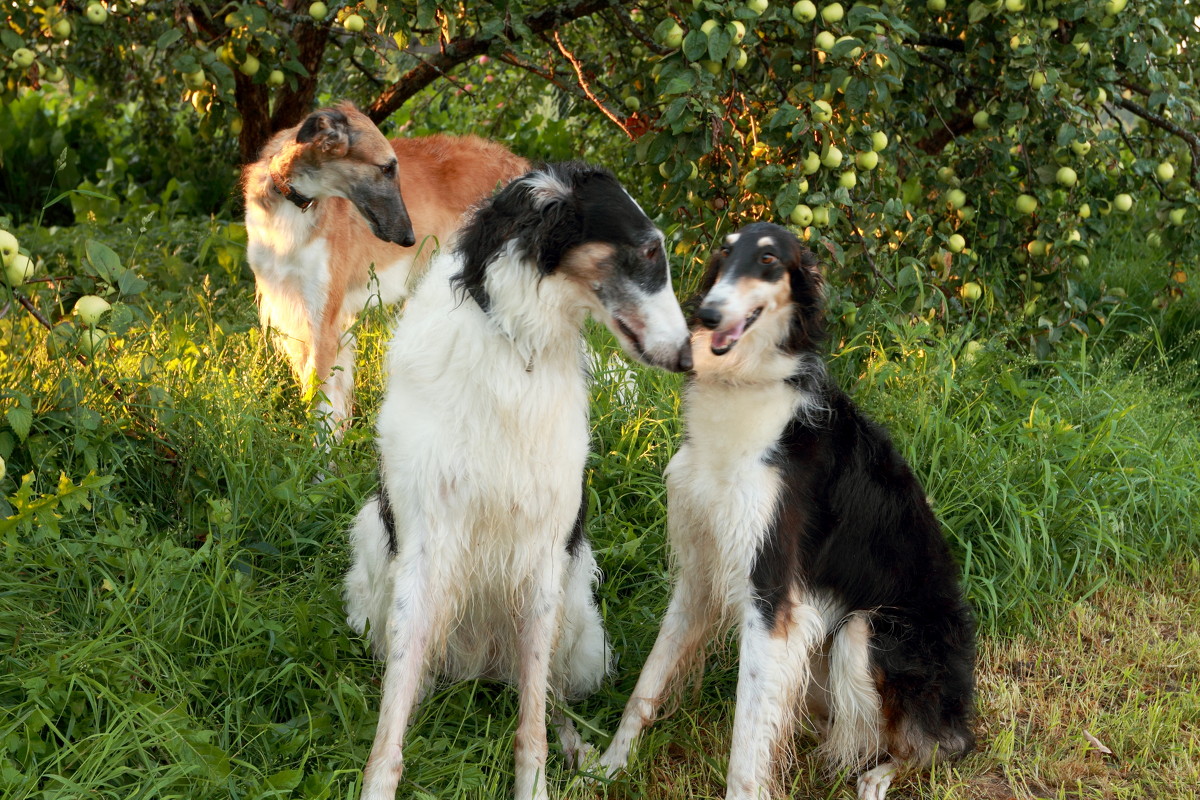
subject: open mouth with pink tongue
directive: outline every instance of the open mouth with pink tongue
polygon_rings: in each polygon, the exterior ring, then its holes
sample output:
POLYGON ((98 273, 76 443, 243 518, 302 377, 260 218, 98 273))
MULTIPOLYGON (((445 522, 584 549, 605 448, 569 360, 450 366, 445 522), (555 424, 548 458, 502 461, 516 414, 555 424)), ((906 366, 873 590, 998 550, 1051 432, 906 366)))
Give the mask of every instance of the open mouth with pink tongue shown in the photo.
POLYGON ((711 336, 711 350, 714 355, 723 355, 731 349, 757 319, 763 310, 760 306, 744 319, 740 321, 734 326, 722 331, 714 330, 711 336))

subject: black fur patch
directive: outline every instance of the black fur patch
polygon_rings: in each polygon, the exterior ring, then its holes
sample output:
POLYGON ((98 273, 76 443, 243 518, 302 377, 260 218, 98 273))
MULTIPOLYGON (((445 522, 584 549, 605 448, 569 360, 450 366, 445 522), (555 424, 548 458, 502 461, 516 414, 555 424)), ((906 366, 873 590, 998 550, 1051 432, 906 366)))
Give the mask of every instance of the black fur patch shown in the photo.
POLYGON ((567 552, 572 559, 577 558, 580 550, 585 540, 588 505, 587 481, 585 476, 583 483, 583 489, 580 508, 567 542, 567 552))
POLYGON ((349 121, 345 113, 337 109, 325 109, 311 113, 305 120, 296 134, 296 141, 303 144, 312 142, 319 133, 328 130, 349 136, 349 121))
POLYGON ((385 483, 381 482, 378 497, 378 512, 387 536, 387 544, 389 556, 395 556, 397 552, 395 517, 385 483))
POLYGON ((525 256, 535 263, 542 276, 552 274, 569 250, 584 244, 603 243, 614 245, 621 263, 616 268, 648 291, 664 286, 668 275, 657 230, 609 171, 579 162, 561 162, 542 166, 534 172, 512 182, 476 211, 460 233, 457 249, 463 260, 463 270, 453 279, 456 286, 476 300, 485 311, 491 307, 485 287, 486 270, 510 241, 515 241, 525 256), (543 185, 560 184, 566 191, 557 197, 537 189, 539 173, 553 179, 543 185))

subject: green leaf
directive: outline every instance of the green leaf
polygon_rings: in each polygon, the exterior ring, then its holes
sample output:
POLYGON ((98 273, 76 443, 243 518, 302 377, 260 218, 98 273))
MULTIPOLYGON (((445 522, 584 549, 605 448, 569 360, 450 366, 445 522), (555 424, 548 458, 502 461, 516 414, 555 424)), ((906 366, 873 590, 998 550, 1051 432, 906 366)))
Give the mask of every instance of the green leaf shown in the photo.
POLYGON ((157 49, 161 50, 165 49, 180 39, 183 35, 182 29, 172 27, 163 33, 158 39, 155 45, 157 49))
POLYGON ((127 296, 139 294, 145 290, 149 286, 148 282, 141 278, 131 269, 126 269, 121 273, 116 282, 117 287, 122 295, 127 296))
POLYGON ((6 417, 10 426, 22 442, 27 438, 31 429, 33 420, 33 414, 30 408, 22 406, 18 406, 10 409, 6 412, 6 417))
POLYGON ((732 46, 732 37, 723 27, 719 26, 712 30, 708 36, 708 53, 711 60, 719 62, 723 61, 732 46))
POLYGON ((987 6, 977 0, 973 0, 968 7, 968 18, 970 23, 974 24, 978 22, 993 13, 987 6))
POLYGON ((695 72, 690 70, 680 72, 671 78, 663 90, 663 95, 673 95, 682 94, 688 91, 695 86, 697 80, 697 76, 695 72))
POLYGON ((113 250, 103 243, 88 238, 85 243, 87 259, 99 277, 110 284, 114 282, 122 268, 119 256, 113 250))
POLYGON ((5 28, 0 31, 0 40, 10 51, 24 47, 26 43, 22 38, 7 28, 5 28))
POLYGON ((694 61, 700 60, 706 56, 708 52, 708 37, 698 29, 692 29, 686 36, 683 43, 683 50, 684 54, 689 60, 694 61))

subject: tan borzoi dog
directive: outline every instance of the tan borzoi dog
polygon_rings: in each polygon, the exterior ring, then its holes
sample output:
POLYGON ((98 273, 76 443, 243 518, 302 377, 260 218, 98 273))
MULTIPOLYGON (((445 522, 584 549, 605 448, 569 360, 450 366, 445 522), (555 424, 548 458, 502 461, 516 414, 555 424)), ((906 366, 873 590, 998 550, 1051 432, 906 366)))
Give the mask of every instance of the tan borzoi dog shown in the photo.
MULTIPOLYGON (((553 164, 513 182, 476 213, 462 230, 455 252, 439 254, 396 328, 387 359, 388 386, 377 424, 382 488, 360 511, 350 534, 355 556, 345 584, 349 622, 360 633, 369 625, 375 651, 387 663, 377 733, 364 776, 364 800, 393 800, 402 769, 404 733, 424 682, 432 672, 458 679, 484 677, 516 683, 521 697, 515 743, 516 800, 546 800, 547 691, 567 697, 589 694, 605 676, 608 650, 593 592, 596 564, 584 530, 582 480, 590 440, 582 326, 589 313, 609 327, 627 352, 645 363, 680 372, 692 366, 688 329, 672 291, 662 235, 610 173, 578 163, 553 164)), ((569 758, 580 757, 583 743, 564 717, 555 720, 569 758)))
POLYGON ((312 113, 301 125, 277 133, 244 173, 248 258, 255 275, 261 320, 275 330, 297 378, 306 389, 317 388, 323 396, 318 408, 328 426, 335 428, 351 413, 355 339, 348 330, 355 317, 377 293, 379 302, 393 304, 408 296, 414 277, 459 226, 462 214, 505 182, 529 169, 527 162, 500 145, 477 137, 432 136, 388 141, 370 119, 348 104, 312 113))

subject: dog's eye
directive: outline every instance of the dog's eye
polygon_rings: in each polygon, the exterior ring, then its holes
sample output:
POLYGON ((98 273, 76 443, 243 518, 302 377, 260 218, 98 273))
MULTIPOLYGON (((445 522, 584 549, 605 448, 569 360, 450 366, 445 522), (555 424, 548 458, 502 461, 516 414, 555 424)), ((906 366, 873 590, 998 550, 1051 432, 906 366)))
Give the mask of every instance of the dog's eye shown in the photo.
POLYGON ((387 164, 380 166, 379 169, 384 176, 390 178, 394 178, 396 174, 396 170, 397 166, 396 162, 391 162, 387 164))
POLYGON ((651 261, 655 260, 659 252, 659 245, 657 244, 648 245, 643 251, 643 255, 646 260, 651 261))
POLYGON ((723 257, 727 257, 731 251, 729 247, 723 245, 718 249, 719 254, 723 257))
POLYGON ((767 252, 760 257, 760 263, 766 265, 771 265, 775 264, 778 260, 776 256, 767 252))

